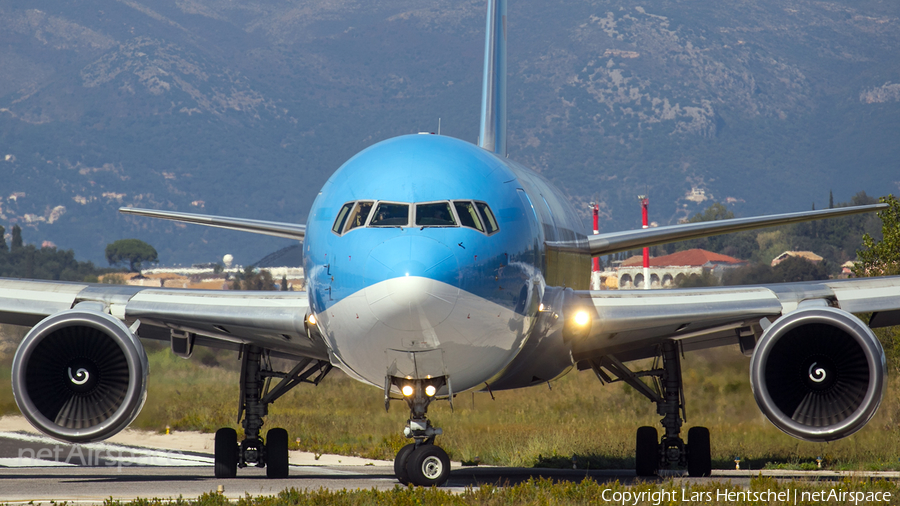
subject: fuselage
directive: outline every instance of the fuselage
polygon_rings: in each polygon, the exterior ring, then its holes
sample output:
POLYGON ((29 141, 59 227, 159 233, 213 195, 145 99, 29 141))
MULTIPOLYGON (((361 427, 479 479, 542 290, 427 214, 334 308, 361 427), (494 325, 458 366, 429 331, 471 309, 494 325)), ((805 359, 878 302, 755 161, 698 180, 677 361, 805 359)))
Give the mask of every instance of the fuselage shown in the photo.
POLYGON ((564 196, 542 177, 524 167, 464 141, 437 135, 407 135, 380 142, 354 156, 334 173, 317 196, 309 216, 304 250, 310 305, 336 364, 357 378, 381 387, 387 376, 423 378, 445 376, 451 379, 454 392, 469 389, 501 376, 529 340, 547 286, 585 289, 591 268, 582 222, 564 196), (544 247, 548 240, 585 245, 582 253, 570 253, 562 260, 544 247))

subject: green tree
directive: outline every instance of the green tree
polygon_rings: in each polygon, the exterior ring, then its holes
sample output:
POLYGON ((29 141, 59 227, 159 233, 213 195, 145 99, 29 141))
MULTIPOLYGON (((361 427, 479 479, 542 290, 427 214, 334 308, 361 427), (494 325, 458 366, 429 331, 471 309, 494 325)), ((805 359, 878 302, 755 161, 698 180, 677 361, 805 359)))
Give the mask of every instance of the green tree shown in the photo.
POLYGON ((702 212, 696 214, 687 221, 691 223, 702 222, 706 222, 720 220, 733 219, 735 215, 722 204, 718 202, 715 202, 702 212))
POLYGON ((744 285, 766 284, 778 282, 773 269, 770 265, 763 263, 756 263, 725 271, 723 275, 723 285, 729 286, 744 285))
POLYGON ((14 225, 12 231, 12 235, 11 250, 15 251, 23 247, 22 231, 18 225, 14 225))
POLYGON ((867 232, 863 237, 863 245, 864 249, 857 251, 858 261, 853 268, 854 275, 858 277, 893 275, 900 275, 900 201, 892 195, 878 199, 883 203, 889 204, 890 207, 878 213, 878 215, 882 222, 882 239, 877 241, 867 232))
POLYGON ((137 239, 122 239, 107 245, 105 252, 108 261, 111 266, 125 262, 129 262, 129 270, 132 272, 139 272, 143 262, 147 262, 158 263, 158 257, 157 251, 153 247, 146 243, 137 239))
POLYGON ((5 228, 2 226, 0 226, 0 252, 4 252, 8 251, 8 247, 6 243, 5 236, 5 228))
POLYGON ((258 270, 251 266, 247 266, 242 273, 237 274, 232 285, 232 290, 258 290, 273 291, 276 289, 273 277, 268 270, 258 270))
POLYGON ((698 287, 715 286, 719 285, 718 279, 709 271, 711 270, 704 269, 701 275, 693 274, 683 279, 678 285, 679 288, 689 288, 698 287))
POLYGON ((784 260, 774 267, 773 270, 777 282, 794 282, 820 280, 829 279, 827 266, 824 261, 817 264, 801 257, 792 257, 784 260))
MULTIPOLYGON (((878 199, 881 203, 888 203, 890 207, 878 213, 882 223, 882 240, 876 240, 867 232, 863 237, 863 243, 864 249, 857 251, 858 261, 853 268, 854 275, 858 277, 893 275, 900 275, 900 201, 892 195, 878 199)), ((900 325, 886 328, 875 328, 874 332, 881 342, 890 367, 896 372, 900 367, 900 325)))
MULTIPOLYGON (((742 259, 750 259, 759 249, 755 232, 751 231, 730 233, 675 243, 666 246, 665 251, 669 253, 697 248, 715 252, 742 259)), ((716 201, 703 211, 692 216, 687 222, 694 223, 733 219, 735 215, 724 205, 716 201)))

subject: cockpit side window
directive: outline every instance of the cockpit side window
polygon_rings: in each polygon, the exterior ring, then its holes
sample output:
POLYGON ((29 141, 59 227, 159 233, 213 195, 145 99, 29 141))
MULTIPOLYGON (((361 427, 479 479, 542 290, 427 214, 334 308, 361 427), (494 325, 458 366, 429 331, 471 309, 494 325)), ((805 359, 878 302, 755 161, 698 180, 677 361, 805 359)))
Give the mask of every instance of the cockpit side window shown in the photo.
POLYGON ((457 226, 449 202, 439 202, 433 203, 416 204, 415 211, 415 225, 423 227, 453 227, 457 226))
POLYGON ((499 228, 495 218, 492 212, 486 203, 480 202, 475 203, 485 220, 485 224, 486 230, 487 235, 491 235, 499 230, 499 228))
POLYGON ((389 203, 382 202, 379 203, 369 226, 374 227, 401 227, 408 226, 409 222, 409 204, 389 203))
POLYGON ((352 230, 352 229, 365 226, 368 217, 374 203, 370 201, 362 201, 357 203, 356 207, 353 210, 350 215, 347 226, 346 231, 352 230))
POLYGON ((334 223, 332 230, 335 233, 340 235, 343 229, 350 211, 354 206, 356 202, 349 202, 344 204, 340 210, 334 223))
POLYGON ((476 209, 474 205, 471 201, 454 201, 454 206, 460 221, 461 226, 475 229, 483 233, 484 229, 482 225, 476 209))

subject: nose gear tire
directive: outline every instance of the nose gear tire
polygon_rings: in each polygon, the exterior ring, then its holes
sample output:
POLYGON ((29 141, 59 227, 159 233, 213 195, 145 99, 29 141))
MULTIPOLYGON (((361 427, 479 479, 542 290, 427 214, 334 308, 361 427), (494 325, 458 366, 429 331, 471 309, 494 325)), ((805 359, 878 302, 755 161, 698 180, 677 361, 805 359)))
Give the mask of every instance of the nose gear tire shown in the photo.
POLYGON ((394 462, 394 469, 395 475, 400 483, 407 486, 410 482, 409 475, 407 471, 407 466, 409 457, 416 448, 415 444, 411 443, 401 448, 396 455, 394 462))
POLYGON ((407 471, 410 483, 420 486, 441 486, 446 482, 449 476, 450 468, 450 461, 448 456, 444 450, 437 446, 430 444, 421 445, 412 452, 409 456, 407 464, 407 471))

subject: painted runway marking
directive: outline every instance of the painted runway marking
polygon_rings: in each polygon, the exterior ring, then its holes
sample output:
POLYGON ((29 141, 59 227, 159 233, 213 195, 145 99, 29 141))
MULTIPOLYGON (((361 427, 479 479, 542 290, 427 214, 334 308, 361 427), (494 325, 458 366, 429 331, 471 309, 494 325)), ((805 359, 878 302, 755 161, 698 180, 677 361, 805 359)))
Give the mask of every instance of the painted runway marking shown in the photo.
POLYGON ((215 462, 211 456, 187 454, 177 450, 156 450, 106 443, 97 443, 75 444, 63 443, 49 437, 16 432, 0 432, 0 438, 25 443, 14 449, 15 458, 8 455, 0 459, 0 467, 41 467, 78 466, 128 467, 133 466, 178 467, 191 466, 210 466, 215 462))

